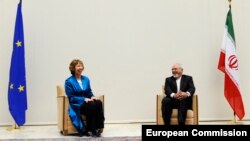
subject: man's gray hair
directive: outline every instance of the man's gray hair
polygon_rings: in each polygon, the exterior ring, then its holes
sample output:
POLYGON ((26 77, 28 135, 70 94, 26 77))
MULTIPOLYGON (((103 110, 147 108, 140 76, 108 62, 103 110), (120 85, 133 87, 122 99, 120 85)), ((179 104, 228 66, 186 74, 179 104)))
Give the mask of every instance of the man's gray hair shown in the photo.
POLYGON ((183 71, 183 67, 181 63, 175 63, 180 67, 183 71))

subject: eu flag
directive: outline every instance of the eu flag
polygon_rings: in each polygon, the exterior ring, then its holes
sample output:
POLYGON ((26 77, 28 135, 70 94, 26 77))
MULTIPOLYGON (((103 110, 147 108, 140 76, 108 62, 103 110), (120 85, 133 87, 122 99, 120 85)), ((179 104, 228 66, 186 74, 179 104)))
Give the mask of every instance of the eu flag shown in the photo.
POLYGON ((22 8, 22 2, 20 1, 19 5, 18 3, 16 18, 15 29, 14 34, 13 49, 10 68, 9 82, 8 89, 8 96, 9 110, 13 118, 18 126, 22 126, 25 122, 25 113, 27 109, 27 105, 26 86, 25 63, 24 37, 23 28, 23 24, 21 6, 22 8))

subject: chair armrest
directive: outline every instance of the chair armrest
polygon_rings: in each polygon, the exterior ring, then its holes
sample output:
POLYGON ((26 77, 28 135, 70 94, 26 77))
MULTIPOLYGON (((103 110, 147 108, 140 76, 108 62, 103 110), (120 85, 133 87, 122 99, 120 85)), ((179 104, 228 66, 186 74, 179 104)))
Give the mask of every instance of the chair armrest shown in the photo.
POLYGON ((56 86, 57 90, 57 96, 65 96, 65 93, 63 85, 58 85, 56 86))
POLYGON ((96 97, 102 101, 103 108, 104 110, 104 95, 97 95, 96 97))
POLYGON ((192 100, 192 107, 194 115, 193 114, 194 118, 194 124, 197 125, 198 125, 199 121, 198 108, 198 97, 195 93, 195 95, 193 95, 192 100))
POLYGON ((58 128, 62 131, 64 127, 63 128, 64 124, 64 116, 65 112, 64 114, 65 104, 65 96, 58 96, 57 99, 57 106, 58 116, 57 114, 58 118, 58 128))
POLYGON ((162 95, 157 95, 156 102, 156 123, 159 125, 163 125, 164 123, 162 117, 161 107, 162 103, 161 103, 163 98, 164 98, 165 95, 161 94, 162 95))

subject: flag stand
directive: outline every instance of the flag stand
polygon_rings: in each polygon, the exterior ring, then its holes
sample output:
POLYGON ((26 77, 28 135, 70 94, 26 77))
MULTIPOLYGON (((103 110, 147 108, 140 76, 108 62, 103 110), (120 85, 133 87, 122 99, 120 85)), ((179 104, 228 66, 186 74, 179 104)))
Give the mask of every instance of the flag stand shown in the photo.
POLYGON ((228 124, 233 125, 242 125, 244 123, 241 121, 237 120, 237 117, 235 113, 234 114, 234 119, 228 122, 228 124))
POLYGON ((7 131, 20 131, 21 129, 20 125, 19 127, 15 122, 15 124, 6 128, 7 131))

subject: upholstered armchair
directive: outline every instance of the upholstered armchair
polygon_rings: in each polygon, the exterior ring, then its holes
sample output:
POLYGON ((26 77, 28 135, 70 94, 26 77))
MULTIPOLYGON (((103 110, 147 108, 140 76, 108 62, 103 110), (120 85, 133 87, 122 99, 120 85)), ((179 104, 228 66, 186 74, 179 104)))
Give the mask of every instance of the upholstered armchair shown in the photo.
MULTIPOLYGON (((63 86, 62 85, 58 85, 57 88, 57 97, 58 119, 58 127, 61 133, 64 135, 77 133, 77 131, 73 125, 70 118, 68 114, 68 108, 69 102, 67 96, 65 95, 65 91, 63 86)), ((98 98, 102 101, 104 108, 104 95, 99 95, 101 96, 95 96, 98 98)), ((86 116, 82 115, 82 118, 85 122, 86 120, 86 116)), ((101 132, 103 132, 103 129, 100 129, 101 132)))
MULTIPOLYGON (((193 97, 192 109, 194 110, 188 110, 187 113, 187 117, 185 123, 187 125, 198 125, 198 97, 199 96, 195 95, 193 97)), ((163 99, 165 95, 157 95, 157 107, 156 111, 157 109, 156 121, 158 125, 164 125, 164 122, 162 116, 161 105, 162 99, 163 99)), ((178 117, 177 119, 178 113, 178 109, 173 109, 173 112, 172 112, 170 124, 175 125, 179 124, 178 123, 178 117)))
MULTIPOLYGON (((192 106, 192 110, 188 110, 187 113, 187 115, 185 123, 187 125, 198 125, 199 121, 198 110, 198 97, 195 93, 192 98, 193 98, 192 106)), ((163 121, 161 108, 162 104, 162 100, 165 96, 165 94, 164 93, 160 95, 157 95, 156 107, 156 123, 159 125, 164 125, 164 121, 163 121)), ((173 125, 178 125, 178 109, 173 109, 173 112, 172 112, 170 124, 173 125)), ((163 90, 164 92, 164 87, 163 86, 163 90)))

